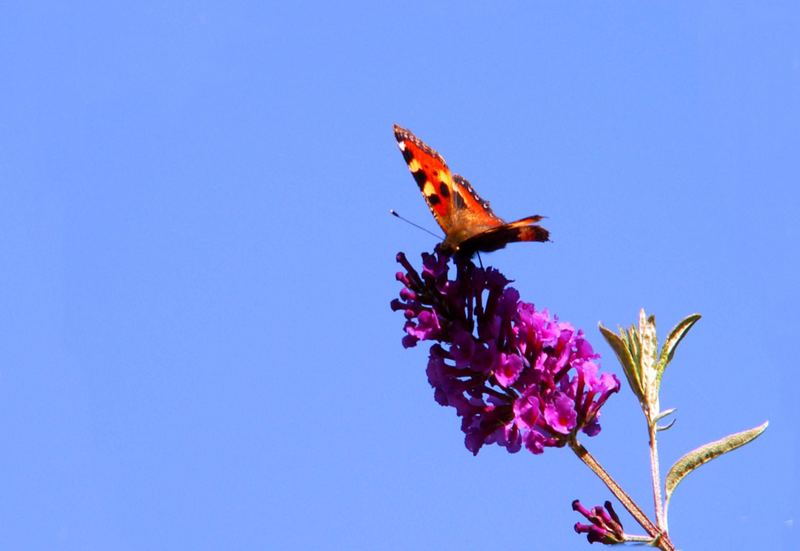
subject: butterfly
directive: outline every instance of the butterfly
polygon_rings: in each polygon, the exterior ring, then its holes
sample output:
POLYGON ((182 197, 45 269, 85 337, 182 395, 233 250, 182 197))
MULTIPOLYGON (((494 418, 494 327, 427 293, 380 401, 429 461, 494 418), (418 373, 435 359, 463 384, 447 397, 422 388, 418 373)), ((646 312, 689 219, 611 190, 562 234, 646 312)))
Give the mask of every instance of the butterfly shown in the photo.
POLYGON ((543 217, 538 215, 530 216, 508 223, 494 214, 488 203, 478 195, 466 179, 457 174, 452 174, 444 160, 439 154, 408 130, 394 125, 394 134, 404 158, 435 219, 445 233, 445 239, 438 247, 443 253, 470 256, 478 251, 489 252, 504 248, 508 243, 526 241, 548 242, 549 231, 537 224, 543 217))

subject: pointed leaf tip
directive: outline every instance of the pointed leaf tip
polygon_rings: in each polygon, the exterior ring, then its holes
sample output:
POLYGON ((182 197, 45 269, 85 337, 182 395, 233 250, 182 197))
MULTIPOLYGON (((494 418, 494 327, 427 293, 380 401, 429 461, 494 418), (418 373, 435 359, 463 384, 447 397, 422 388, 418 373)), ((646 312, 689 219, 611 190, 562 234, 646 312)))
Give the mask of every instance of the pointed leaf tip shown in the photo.
POLYGON ((700 466, 725 453, 729 452, 746 444, 758 437, 768 427, 768 420, 754 428, 730 435, 702 446, 688 453, 682 457, 670 468, 665 481, 665 493, 668 502, 675 488, 684 477, 700 466))
POLYGON ((675 326, 671 331, 664 342, 658 363, 659 379, 662 375, 666 367, 671 361, 678 345, 691 328, 701 317, 700 313, 696 313, 686 317, 675 326))

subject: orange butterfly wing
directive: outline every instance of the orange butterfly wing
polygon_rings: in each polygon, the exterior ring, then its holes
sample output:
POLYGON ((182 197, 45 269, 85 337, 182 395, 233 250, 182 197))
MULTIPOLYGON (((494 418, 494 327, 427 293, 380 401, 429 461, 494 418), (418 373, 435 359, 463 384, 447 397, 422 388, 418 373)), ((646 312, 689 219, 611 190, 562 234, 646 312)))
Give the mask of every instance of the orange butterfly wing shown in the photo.
POLYGON ((467 180, 457 174, 453 175, 442 157, 438 153, 409 131, 394 124, 394 133, 403 156, 434 217, 447 236, 441 246, 444 251, 470 255, 477 251, 490 252, 504 247, 508 243, 518 241, 547 241, 549 232, 536 224, 543 217, 533 216, 507 223, 493 213, 488 203, 477 194, 467 180))
POLYGON ((416 137, 413 133, 394 124, 394 131, 399 147, 408 166, 435 219, 446 233, 451 226, 451 218, 453 211, 453 199, 452 195, 455 185, 450 171, 444 160, 438 153, 416 137))

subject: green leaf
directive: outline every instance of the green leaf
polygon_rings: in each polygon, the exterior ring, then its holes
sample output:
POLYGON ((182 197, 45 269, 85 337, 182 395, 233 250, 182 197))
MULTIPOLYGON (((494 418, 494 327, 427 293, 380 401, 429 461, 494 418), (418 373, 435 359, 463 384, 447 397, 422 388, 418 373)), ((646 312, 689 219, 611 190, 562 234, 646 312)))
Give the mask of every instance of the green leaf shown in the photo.
POLYGON ((658 347, 656 331, 655 319, 654 315, 647 317, 643 307, 640 312, 639 329, 642 350, 641 355, 641 367, 642 377, 648 411, 657 410, 658 406, 659 384, 660 380, 657 369, 658 353, 658 347))
POLYGON ((664 431, 668 430, 676 423, 677 419, 673 419, 666 425, 656 425, 656 431, 664 431))
POLYGON ((675 412, 677 408, 671 408, 661 412, 656 416, 654 417, 653 422, 656 423, 675 412))
POLYGON ((640 315, 640 325, 639 330, 642 342, 642 365, 643 371, 648 371, 655 368, 657 359, 657 339, 654 314, 645 319, 645 312, 642 308, 640 315))
POLYGON ((699 314, 692 314, 677 324, 672 330, 664 342, 658 364, 658 378, 660 380, 666 367, 672 360, 676 347, 691 328, 702 316, 699 314))
POLYGON ((626 335, 627 346, 634 362, 638 369, 641 365, 641 344, 638 332, 635 326, 631 326, 626 335))
POLYGON ((623 371, 634 394, 641 400, 643 399, 642 386, 639 371, 628 346, 627 339, 623 340, 623 338, 606 328, 601 324, 599 324, 599 330, 615 353, 623 369, 623 371))
POLYGON ((688 453, 681 458, 670 468, 665 481, 665 492, 667 502, 680 481, 688 474, 702 465, 723 454, 747 444, 761 434, 768 427, 768 421, 757 427, 727 436, 723 438, 700 447, 688 453))

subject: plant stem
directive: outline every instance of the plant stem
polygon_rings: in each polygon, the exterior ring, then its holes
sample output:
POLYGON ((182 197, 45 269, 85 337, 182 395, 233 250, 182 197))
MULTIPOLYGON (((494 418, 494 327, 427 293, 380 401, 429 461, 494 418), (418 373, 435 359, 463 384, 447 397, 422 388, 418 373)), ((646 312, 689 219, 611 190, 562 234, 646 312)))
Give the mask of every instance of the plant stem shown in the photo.
POLYGON ((577 439, 573 436, 569 441, 569 446, 573 451, 603 482, 655 542, 656 546, 664 551, 676 551, 667 534, 654 524, 632 499, 615 481, 577 439))
POLYGON ((659 460, 657 445, 657 422, 652 422, 648 419, 650 457, 651 469, 651 477, 653 488, 653 496, 654 500, 656 521, 660 529, 665 532, 667 531, 667 523, 662 506, 659 460))
POLYGON ((625 542, 636 543, 640 543, 649 544, 653 539, 649 536, 643 536, 624 534, 625 542))

